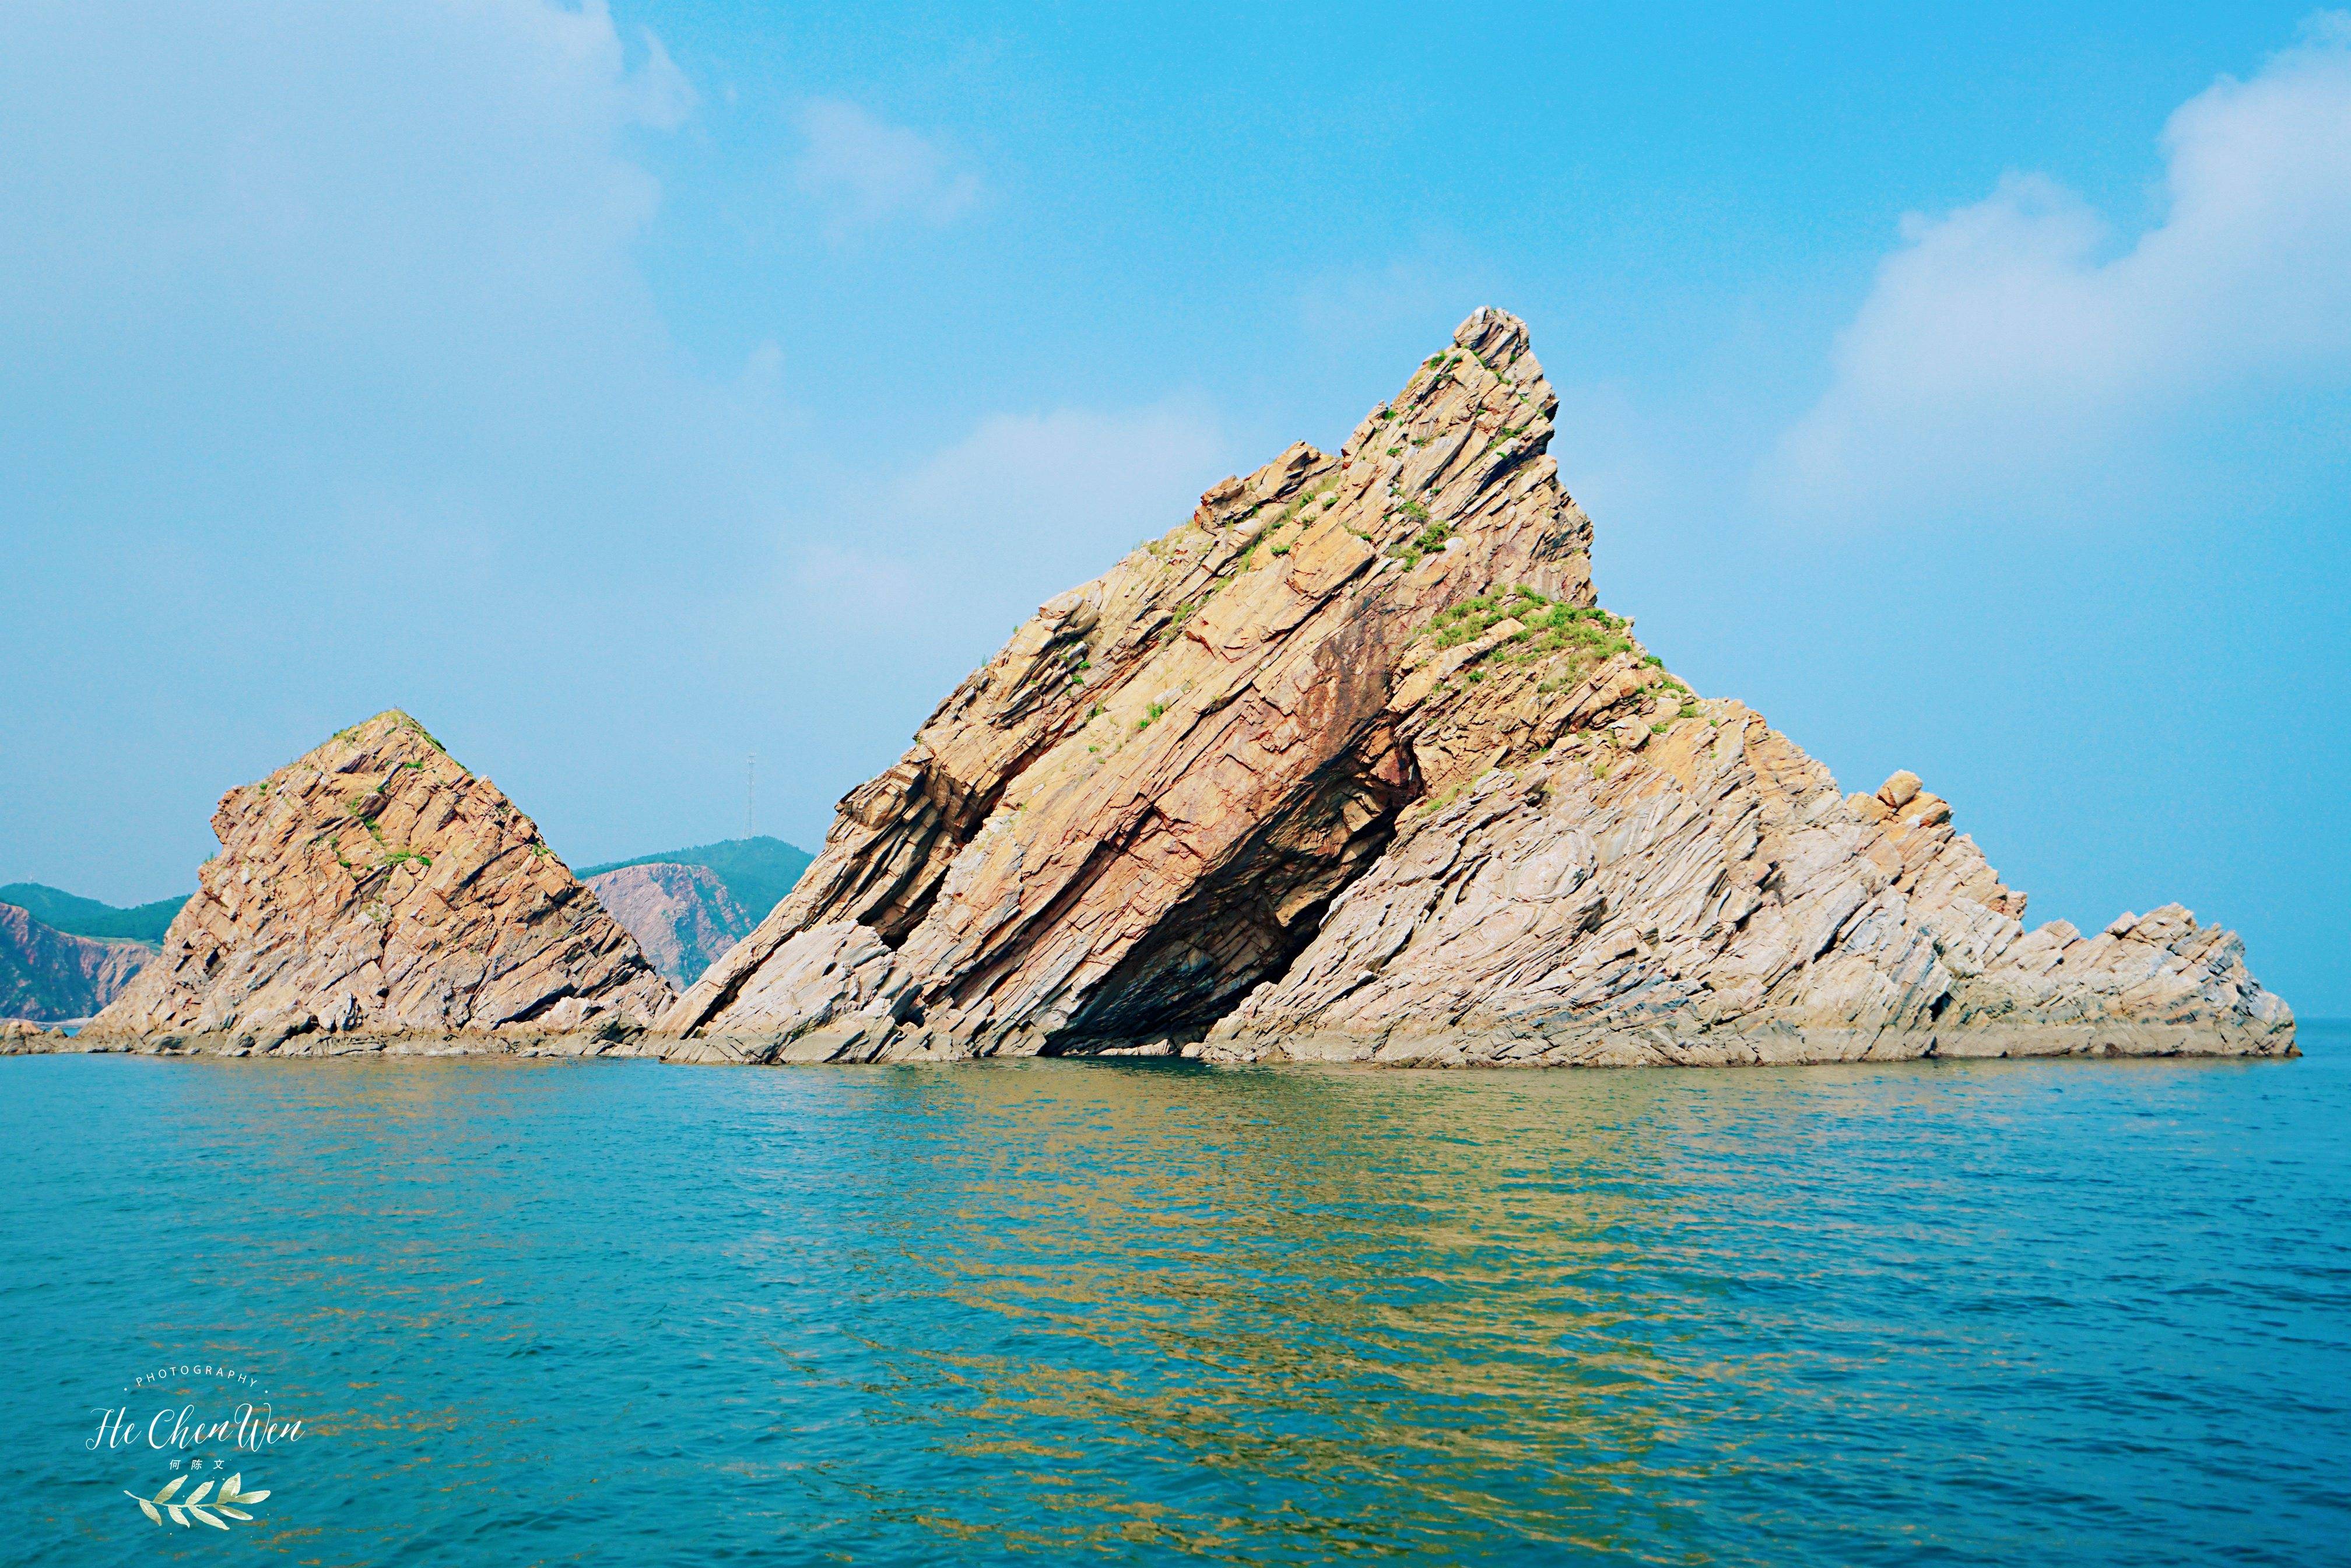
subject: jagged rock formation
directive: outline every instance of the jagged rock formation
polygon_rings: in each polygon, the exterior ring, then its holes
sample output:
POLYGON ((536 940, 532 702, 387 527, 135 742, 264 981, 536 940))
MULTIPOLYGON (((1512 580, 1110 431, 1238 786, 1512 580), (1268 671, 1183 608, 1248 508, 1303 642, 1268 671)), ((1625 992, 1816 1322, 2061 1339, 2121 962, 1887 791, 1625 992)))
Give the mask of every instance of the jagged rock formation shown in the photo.
POLYGON ((339 1050, 356 1040, 631 1031, 661 1012, 673 995, 628 936, 549 850, 533 825, 489 780, 471 775, 410 716, 392 710, 342 733, 266 779, 225 795, 212 822, 223 852, 201 869, 199 890, 172 923, 161 955, 78 1037, 84 1048, 119 1041, 152 1047, 192 1038, 230 1050, 339 1050))
POLYGON ((1902 772, 1874 795, 1840 796, 1827 771, 1736 702, 1680 702, 1670 695, 1614 733, 1573 735, 1541 759, 1485 776, 1458 801, 1413 823, 1378 866, 1343 894, 1300 960, 1217 1025, 1204 1053, 1218 1061, 1320 1057, 1426 1066, 1469 1062, 1715 1064, 1919 1055, 2273 1053, 2291 1049, 2291 1015, 2246 972, 2238 939, 2172 905, 2087 939, 2061 921, 2027 932, 2022 894, 2007 890, 1972 841, 1951 828, 1949 806, 1902 772))
POLYGON ((70 1047, 69 1037, 45 1029, 34 1022, 13 1019, 0 1021, 0 1055, 32 1054, 51 1052, 70 1047))
POLYGON ((662 1019, 672 1055, 769 1061, 1175 1051, 1238 1061, 1301 1054, 1396 1062, 1718 1062, 1960 1051, 2292 1051, 2292 1017, 2245 972, 2237 941, 2170 908, 2085 942, 2062 925, 2024 932, 2022 906, 1913 779, 1847 801, 1822 768, 1736 703, 1700 701, 1594 603, 1589 520, 1561 488, 1547 449, 1556 402, 1515 318, 1480 310, 1332 455, 1302 445, 1207 493, 1192 520, 1050 603, 938 707, 897 766, 847 796, 822 852, 789 897, 662 1019))
POLYGON ((658 971, 676 986, 686 986, 752 928, 753 923, 715 871, 703 865, 654 862, 629 865, 587 877, 585 883, 606 912, 632 936, 658 971))
POLYGON ((133 941, 96 939, 57 931, 16 905, 0 903, 0 1019, 24 1019, 37 1023, 68 1022, 89 1018, 120 994, 154 954, 156 949, 133 941))

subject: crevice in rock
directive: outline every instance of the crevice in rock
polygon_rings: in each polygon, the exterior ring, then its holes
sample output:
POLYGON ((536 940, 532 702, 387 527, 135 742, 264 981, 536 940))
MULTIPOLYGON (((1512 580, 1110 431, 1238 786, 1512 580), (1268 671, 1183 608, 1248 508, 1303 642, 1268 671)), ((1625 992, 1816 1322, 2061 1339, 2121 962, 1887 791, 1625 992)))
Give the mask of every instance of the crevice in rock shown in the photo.
POLYGON ((1409 749, 1384 722, 1350 750, 1331 761, 1292 809, 1265 821, 1220 872, 1205 878, 1131 950, 1044 1048, 1043 1055, 1087 1055, 1155 1040, 1197 1040, 1263 981, 1280 978, 1316 934, 1334 898, 1374 862, 1395 837, 1401 812, 1422 795, 1422 779, 1409 749))
POLYGON ((895 837, 894 847, 870 870, 852 901, 851 915, 874 931, 886 946, 897 951, 930 914, 956 856, 976 838, 1014 781, 1062 739, 1067 724, 1036 737, 1008 760, 986 789, 975 789, 943 773, 934 772, 924 779, 925 818, 914 829, 895 837), (920 841, 876 901, 872 884, 918 832, 920 841))
POLYGON ((518 1024, 535 1021, 546 1014, 565 998, 577 994, 574 988, 566 985, 536 999, 507 1019, 496 1020, 501 1024, 518 1024))

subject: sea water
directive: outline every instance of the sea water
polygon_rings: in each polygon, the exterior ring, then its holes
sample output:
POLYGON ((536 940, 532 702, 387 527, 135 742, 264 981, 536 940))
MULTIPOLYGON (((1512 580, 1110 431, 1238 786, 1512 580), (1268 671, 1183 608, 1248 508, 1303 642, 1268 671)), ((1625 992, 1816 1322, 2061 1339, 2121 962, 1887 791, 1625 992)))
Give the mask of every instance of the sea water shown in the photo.
POLYGON ((781 1070, 476 1061, 307 1061, 43 1057, 0 1061, 0 1291, 12 1562, 375 1563, 1116 1562, 2294 1563, 2351 1559, 2351 1030, 2311 1026, 2303 1061, 1934 1063, 1766 1070, 1434 1073, 1092 1062, 781 1070), (247 1521, 151 1524, 134 1500, 236 1476, 247 1521), (251 1405, 278 1433, 173 1446, 172 1431, 251 1405))

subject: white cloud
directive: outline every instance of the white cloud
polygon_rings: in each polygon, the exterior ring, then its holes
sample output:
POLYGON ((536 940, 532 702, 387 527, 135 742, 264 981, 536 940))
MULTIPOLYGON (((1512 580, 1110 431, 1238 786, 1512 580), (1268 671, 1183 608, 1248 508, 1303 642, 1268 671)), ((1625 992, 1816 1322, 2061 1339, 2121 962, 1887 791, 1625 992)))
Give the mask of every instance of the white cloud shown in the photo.
POLYGON ((974 204, 981 191, 977 174, 960 168, 942 148, 912 129, 885 122, 853 103, 817 99, 803 106, 798 118, 807 143, 793 166, 796 185, 825 211, 828 233, 837 239, 904 217, 937 227, 950 222, 974 204))
POLYGON ((2351 370, 2351 17, 2331 13, 2306 24, 2301 42, 2272 57, 2250 81, 2224 78, 2176 110, 2163 131, 2168 208, 2161 223, 2119 248, 2107 223, 2071 193, 2039 174, 2010 175, 1988 199, 1942 217, 1906 219, 1903 247, 1882 263, 1873 291, 1835 345, 1830 389, 1782 438, 1759 479, 1774 504, 1792 513, 1840 513, 1944 497, 2083 456, 2198 396, 2259 382, 2340 382, 2351 370))
POLYGON ((1201 491, 1217 477, 1226 445, 1212 413, 1195 402, 1174 402, 1121 413, 1066 408, 1041 414, 1000 414, 987 419, 968 436, 928 458, 897 485, 898 504, 904 515, 937 532, 1026 539, 1055 555, 1073 551, 1102 567, 1144 537, 1159 535, 1188 517, 1201 491))
POLYGON ((715 611, 723 646, 757 648, 789 627, 789 674, 758 699, 787 716, 806 768, 831 782, 867 776, 893 758, 940 695, 991 655, 1044 600, 1100 574, 1144 538, 1160 535, 1189 517, 1201 491, 1228 472, 1226 440, 1212 412, 1194 401, 1175 401, 1122 412, 1076 409, 989 417, 963 437, 891 475, 846 481, 808 499, 805 521, 779 534, 773 571, 746 577, 715 611))
POLYGON ((493 733, 544 772, 512 778, 545 823, 621 814, 629 789, 658 789, 658 748, 633 748, 598 780, 563 764, 586 711, 671 714, 683 658, 692 618, 645 612, 765 559, 774 507, 800 451, 772 367, 753 362, 739 382, 704 372, 668 331, 637 256, 661 205, 643 145, 690 110, 694 93, 653 38, 619 29, 597 0, 265 0, 160 7, 130 0, 0 5, 0 465, 10 493, 0 540, 0 665, 43 673, 0 695, 17 792, 0 803, 0 858, 71 879, 151 852, 176 882, 209 842, 206 809, 220 787, 288 744, 398 700, 455 735, 493 733), (87 788, 70 760, 94 751, 117 758, 100 790, 87 788), (38 689, 74 694, 45 716, 26 700, 38 689))
POLYGON ((530 296, 564 307, 631 270, 622 250, 653 215, 659 190, 621 143, 628 129, 673 127, 692 107, 694 91, 649 33, 633 65, 601 2, 570 10, 532 0, 393 7, 266 3, 169 13, 108 5, 19 12, 5 25, 0 78, 0 195, 9 214, 0 264, 15 278, 58 283, 68 310, 129 285, 180 315, 214 316, 260 292, 274 327, 377 316, 388 304, 495 298, 494 315, 530 296))
POLYGON ((1045 599, 1100 574, 1143 539, 1163 534, 1189 517, 1202 491, 1227 473, 1228 444, 1213 412, 1195 401, 1178 400, 1126 412, 1064 408, 1041 414, 998 414, 860 498, 830 538, 797 529, 787 592, 797 614, 829 623, 831 634, 885 636, 893 659, 912 644, 949 680, 985 656, 1045 599), (874 619, 878 606, 888 606, 887 626, 874 619))

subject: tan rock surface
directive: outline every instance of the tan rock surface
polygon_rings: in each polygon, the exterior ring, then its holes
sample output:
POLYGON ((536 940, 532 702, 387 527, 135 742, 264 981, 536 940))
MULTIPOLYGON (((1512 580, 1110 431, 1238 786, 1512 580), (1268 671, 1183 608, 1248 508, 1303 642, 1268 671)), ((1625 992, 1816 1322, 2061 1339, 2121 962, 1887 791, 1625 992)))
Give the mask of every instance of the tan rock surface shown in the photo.
POLYGON ((1458 802, 1412 825, 1374 869, 1345 893, 1298 963, 1218 1024, 1202 1053, 1217 1060, 1333 1059, 1405 1065, 1720 1063, 1965 1055, 2284 1053, 2292 1048, 2291 1015, 2250 977, 2238 939, 2172 906, 2086 941, 2062 922, 2026 931, 2022 895, 2005 889, 1971 841, 1950 827, 1949 807, 1900 774, 1888 792, 1905 804, 1880 815, 1841 799, 1828 772, 1735 702, 1706 702, 1629 760, 1587 734, 1572 735, 1546 756, 1488 774, 1458 802))
POLYGON ((0 1020, 0 1055, 41 1053, 58 1050, 69 1045, 69 1038, 60 1032, 46 1030, 39 1025, 25 1019, 0 1020))
POLYGON ((1810 1060, 1970 1049, 2291 1051, 2291 1015, 2246 975, 2235 940, 2169 910, 2088 945, 2058 927, 2023 933, 2022 906, 1911 775, 1847 802, 1822 768, 1736 704, 1701 704, 1593 602, 1590 521, 1560 487, 1547 448, 1555 402, 1515 318, 1480 310, 1332 455, 1297 444, 1259 472, 1213 486, 1190 521, 1046 606, 937 708, 898 765, 849 795, 821 854, 791 894, 661 1020, 673 1054, 734 1060, 845 1060, 1185 1049, 1232 1060, 1298 1053, 1397 1062, 1810 1060))
POLYGON ((228 792, 213 819, 223 852, 201 869, 199 891, 172 922, 160 956, 81 1034, 82 1048, 169 1045, 186 1037, 226 1049, 322 1051, 392 1039, 629 1032, 660 1013, 673 995, 631 938, 549 850, 533 824, 489 780, 471 775, 408 716, 392 710, 341 733, 263 781, 228 792))
POLYGON ((1413 702, 1392 706, 1420 631, 1438 611, 1501 580, 1575 608, 1590 603, 1589 522, 1558 487, 1544 446, 1555 401, 1514 319, 1481 311, 1333 456, 1298 444, 1256 474, 1212 488, 1189 523, 1138 549, 1104 577, 1052 601, 938 708, 900 765, 850 795, 821 854, 788 899, 680 1000, 662 1027, 785 1044, 815 1025, 804 987, 768 988, 758 977, 772 960, 798 972, 801 933, 847 920, 872 929, 892 973, 870 984, 902 1026, 877 1040, 860 1028, 853 1051, 1030 1051, 1116 1044, 1141 1033, 1202 1030, 1310 939, 1322 904, 1382 850, 1405 803, 1470 767, 1485 728, 1519 719, 1489 715, 1407 747, 1401 727, 1435 706, 1478 706, 1435 675, 1413 702))

